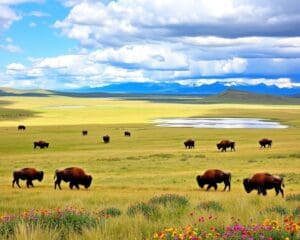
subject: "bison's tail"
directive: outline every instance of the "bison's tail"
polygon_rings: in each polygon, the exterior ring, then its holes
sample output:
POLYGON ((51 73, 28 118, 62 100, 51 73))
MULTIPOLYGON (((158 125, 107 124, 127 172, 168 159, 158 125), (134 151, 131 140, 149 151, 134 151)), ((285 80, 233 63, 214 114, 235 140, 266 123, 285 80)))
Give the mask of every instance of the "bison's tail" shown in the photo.
POLYGON ((285 187, 284 180, 285 179, 281 178, 282 179, 281 186, 284 188, 285 187))
POLYGON ((228 174, 229 178, 229 182, 231 182, 231 173, 229 172, 228 174))

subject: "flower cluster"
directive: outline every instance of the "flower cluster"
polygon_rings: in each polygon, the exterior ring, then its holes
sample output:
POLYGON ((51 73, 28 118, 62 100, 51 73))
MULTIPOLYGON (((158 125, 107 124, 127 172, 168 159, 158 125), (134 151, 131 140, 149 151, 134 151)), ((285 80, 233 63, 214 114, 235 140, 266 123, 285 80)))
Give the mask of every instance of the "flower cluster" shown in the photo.
POLYGON ((59 209, 61 208, 51 209, 44 209, 40 210, 36 209, 26 210, 18 214, 14 215, 8 215, 0 216, 0 236, 8 236, 12 234, 15 230, 18 224, 23 223, 33 226, 38 225, 45 228, 52 228, 68 230, 72 231, 81 232, 83 228, 87 228, 94 227, 106 219, 96 213, 90 212, 82 208, 81 209, 69 207, 70 208, 59 209))
POLYGON ((300 239, 300 222, 296 222, 293 216, 284 218, 280 223, 278 220, 273 220, 267 219, 260 224, 244 225, 237 221, 233 224, 229 226, 215 227, 209 227, 209 229, 203 225, 201 227, 201 224, 208 220, 212 220, 214 218, 210 217, 206 220, 204 216, 199 218, 198 219, 197 223, 181 228, 167 228, 160 232, 154 233, 153 239, 170 240, 193 240, 212 239, 216 240, 235 239, 253 240, 255 239, 268 240, 281 239, 285 240, 300 239))

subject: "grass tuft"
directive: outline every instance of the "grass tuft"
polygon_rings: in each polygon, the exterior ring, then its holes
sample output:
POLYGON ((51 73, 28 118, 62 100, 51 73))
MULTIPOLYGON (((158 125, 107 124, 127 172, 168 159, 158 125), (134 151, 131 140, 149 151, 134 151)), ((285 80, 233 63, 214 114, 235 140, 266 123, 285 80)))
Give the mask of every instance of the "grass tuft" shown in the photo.
POLYGON ((203 202, 198 205, 197 205, 196 209, 200 210, 201 209, 208 211, 214 211, 219 212, 224 211, 224 209, 221 204, 215 201, 206 201, 208 202, 203 202))

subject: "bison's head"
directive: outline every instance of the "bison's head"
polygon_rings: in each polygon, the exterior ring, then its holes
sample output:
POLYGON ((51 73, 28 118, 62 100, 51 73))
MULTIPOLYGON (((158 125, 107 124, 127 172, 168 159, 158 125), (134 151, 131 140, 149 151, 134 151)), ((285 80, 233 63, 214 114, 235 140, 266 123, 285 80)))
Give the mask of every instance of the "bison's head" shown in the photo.
POLYGON ((222 144, 218 143, 219 144, 216 144, 218 150, 222 148, 222 144))
POLYGON ((38 174, 37 177, 38 181, 42 182, 40 181, 42 181, 44 176, 44 172, 42 171, 40 171, 36 174, 38 174))
POLYGON ((246 192, 249 193, 253 190, 253 185, 252 187, 251 180, 249 178, 245 178, 243 181, 243 184, 246 192))
POLYGON ((200 188, 203 188, 204 186, 204 182, 201 176, 199 174, 196 179, 198 184, 200 188))
POLYGON ((86 188, 86 189, 90 187, 92 180, 92 176, 88 175, 87 175, 85 179, 84 187, 86 188))

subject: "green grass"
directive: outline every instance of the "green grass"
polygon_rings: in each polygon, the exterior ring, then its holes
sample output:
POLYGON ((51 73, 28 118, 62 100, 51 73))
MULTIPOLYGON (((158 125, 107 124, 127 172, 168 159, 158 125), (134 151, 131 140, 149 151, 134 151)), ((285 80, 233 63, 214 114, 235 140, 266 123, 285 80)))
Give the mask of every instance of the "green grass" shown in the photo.
MULTIPOLYGON (((104 209, 117 208, 122 214, 116 218, 109 218, 104 227, 83 230, 81 234, 71 233, 65 239, 140 239, 151 238, 153 233, 167 226, 183 226, 192 222, 191 211, 195 218, 199 216, 208 216, 213 213, 218 216, 215 225, 232 224, 232 217, 239 218, 244 224, 262 221, 266 218, 282 218, 281 208, 289 214, 297 213, 299 205, 298 196, 289 201, 275 196, 275 190, 268 191, 267 197, 259 196, 255 193, 247 194, 242 187, 242 179, 257 172, 266 171, 283 176, 285 183, 284 194, 292 196, 300 195, 300 152, 299 148, 300 138, 300 106, 275 106, 224 104, 200 105, 156 103, 140 101, 123 101, 116 99, 87 99, 60 97, 46 97, 42 98, 32 97, 3 97, 2 101, 10 102, 9 108, 13 109, 38 112, 38 114, 29 116, 21 121, 28 127, 25 132, 17 132, 16 126, 20 123, 20 119, 7 119, 0 122, 0 215, 17 213, 26 209, 42 209, 72 206, 98 212, 104 209), (188 117, 190 116, 239 117, 255 117, 273 119, 292 126, 287 129, 217 129, 159 128, 150 123, 152 119, 162 117, 188 117), (71 191, 66 183, 62 183, 62 191, 54 190, 53 178, 55 169, 78 165, 94 177, 91 188, 71 191), (217 192, 200 190, 196 182, 196 176, 209 168, 219 168, 232 173, 232 192, 222 192, 223 184, 217 192), (42 183, 34 181, 35 188, 29 190, 25 186, 25 182, 21 182, 21 189, 11 187, 12 171, 18 168, 31 166, 45 171, 45 177, 42 183), (158 214, 153 217, 145 217, 143 213, 127 215, 128 208, 143 203, 158 210, 158 214), (222 139, 233 139, 236 143, 236 152, 220 153, 214 145, 222 139), (168 208, 164 209, 164 202, 181 200, 160 196, 178 196, 188 199, 189 204, 180 210, 169 208, 171 204, 167 203, 168 208), (258 140, 264 137, 273 138, 274 144, 271 149, 259 149, 258 140), (49 149, 33 149, 32 142, 39 139, 51 142, 49 149), (184 149, 183 142, 188 138, 196 139, 196 148, 191 150, 184 149), (59 109, 52 106, 67 105, 86 106, 85 108, 59 109), (111 135, 111 143, 103 145, 101 137, 106 134, 111 135), (129 130, 133 135, 129 138, 123 136, 123 130, 129 130), (80 134, 83 129, 89 129, 89 135, 84 137, 80 134), (149 204, 150 199, 155 199, 163 204, 149 204)), ((16 231, 15 239, 25 239, 31 236, 35 239, 42 235, 56 237, 57 233, 50 229, 28 228, 21 224, 16 231)), ((145 206, 136 209, 147 212, 145 206)))

